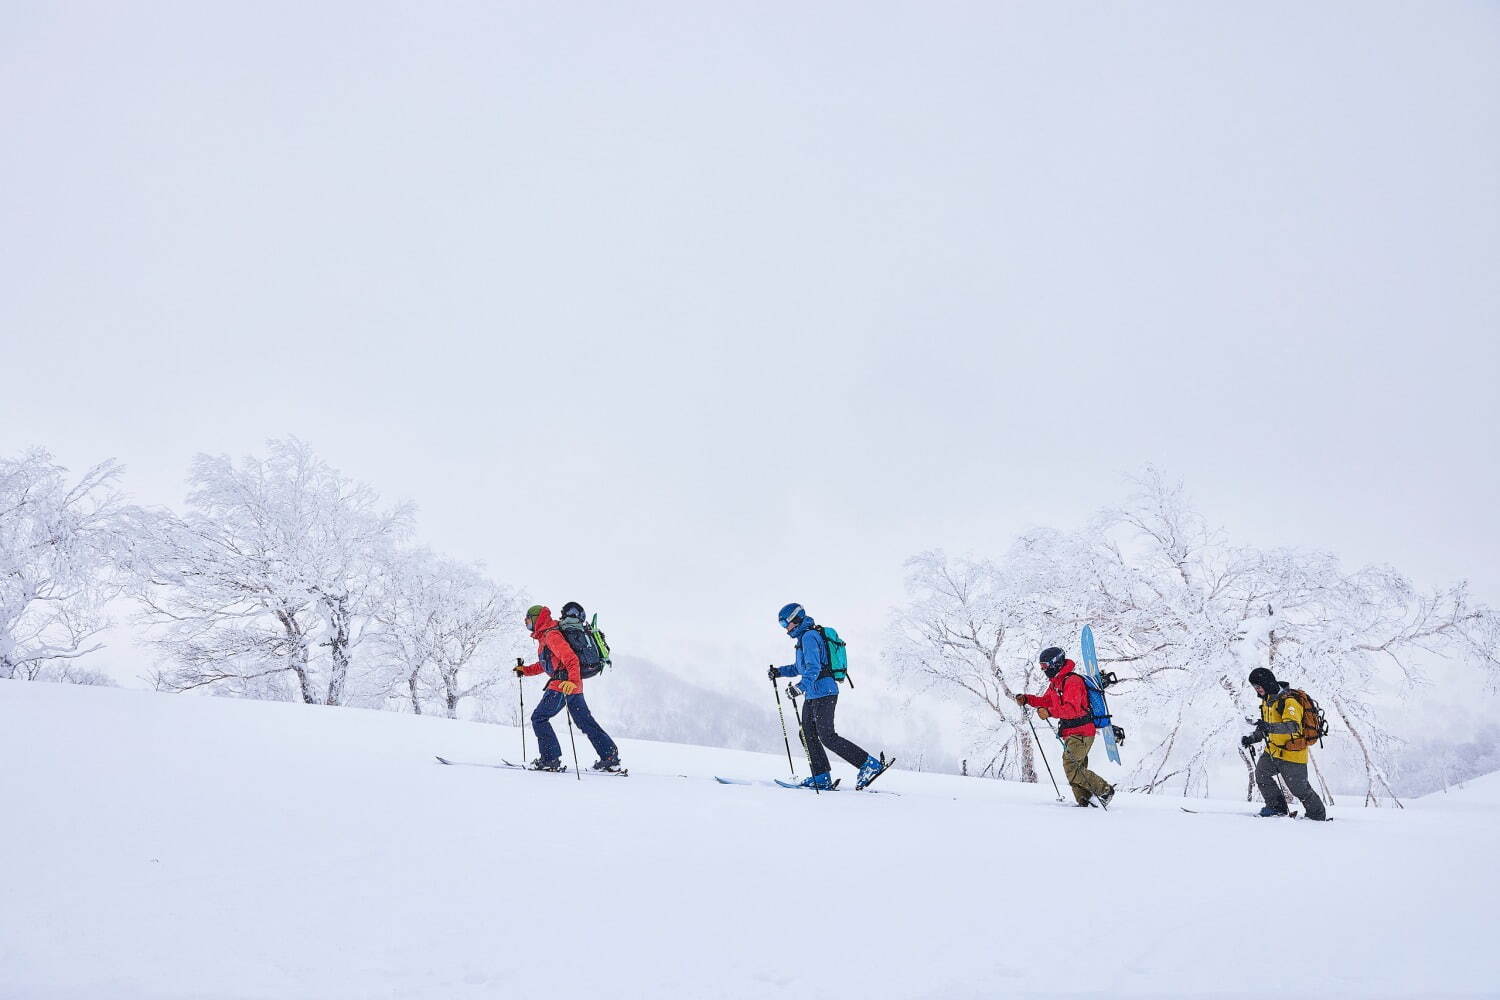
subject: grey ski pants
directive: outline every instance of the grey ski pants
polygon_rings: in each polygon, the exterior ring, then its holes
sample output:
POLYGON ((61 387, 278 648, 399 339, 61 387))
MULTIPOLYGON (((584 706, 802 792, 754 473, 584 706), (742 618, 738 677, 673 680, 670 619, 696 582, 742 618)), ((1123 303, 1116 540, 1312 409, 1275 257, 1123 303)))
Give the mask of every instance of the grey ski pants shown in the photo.
POLYGON ((1280 775, 1287 787, 1301 802, 1309 819, 1320 821, 1326 819, 1325 805, 1310 783, 1308 777, 1308 765, 1283 761, 1263 751, 1255 766, 1255 780, 1266 804, 1272 808, 1284 812, 1289 808, 1286 799, 1275 780, 1276 776, 1280 775))

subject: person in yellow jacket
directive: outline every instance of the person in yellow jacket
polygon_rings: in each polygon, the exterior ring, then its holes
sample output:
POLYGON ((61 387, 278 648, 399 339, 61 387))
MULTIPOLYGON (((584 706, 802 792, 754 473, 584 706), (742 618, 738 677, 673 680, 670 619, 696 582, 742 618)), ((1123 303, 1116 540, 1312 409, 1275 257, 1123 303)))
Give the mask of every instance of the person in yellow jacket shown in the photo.
POLYGON ((1289 686, 1276 678, 1269 668, 1259 667, 1250 673, 1249 680, 1261 700, 1261 719, 1253 732, 1241 741, 1248 749, 1263 739, 1267 742, 1255 767, 1255 780, 1266 804, 1259 814, 1262 818, 1288 815, 1288 803, 1275 779, 1280 776, 1290 791, 1301 801, 1308 819, 1321 821, 1327 819, 1325 805, 1308 780, 1309 753, 1302 726, 1303 708, 1297 698, 1288 695, 1289 686))

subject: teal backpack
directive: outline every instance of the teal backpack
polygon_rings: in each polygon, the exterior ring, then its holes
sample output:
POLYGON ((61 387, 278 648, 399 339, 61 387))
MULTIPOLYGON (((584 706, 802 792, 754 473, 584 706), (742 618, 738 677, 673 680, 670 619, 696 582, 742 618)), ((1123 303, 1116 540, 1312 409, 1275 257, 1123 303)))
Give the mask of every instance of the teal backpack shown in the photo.
POLYGON ((847 669, 847 645, 840 637, 836 629, 824 626, 814 626, 814 630, 820 633, 825 640, 829 656, 829 665, 826 669, 827 675, 831 676, 839 683, 843 683, 847 680, 852 690, 853 686, 852 680, 848 680, 847 669))

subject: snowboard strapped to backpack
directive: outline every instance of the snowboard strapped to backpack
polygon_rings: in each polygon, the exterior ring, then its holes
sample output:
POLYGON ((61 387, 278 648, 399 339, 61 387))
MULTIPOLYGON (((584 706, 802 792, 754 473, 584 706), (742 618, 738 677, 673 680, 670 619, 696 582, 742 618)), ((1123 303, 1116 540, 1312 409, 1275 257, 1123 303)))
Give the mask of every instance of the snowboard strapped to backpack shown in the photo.
POLYGON ((852 680, 848 680, 847 671, 847 645, 840 637, 836 629, 824 626, 814 626, 813 630, 823 636, 828 653, 828 665, 820 676, 831 676, 839 683, 843 683, 847 680, 852 690, 854 686, 852 680))
POLYGON ((585 609, 575 601, 564 605, 557 626, 579 661, 581 678, 595 677, 611 664, 609 647, 605 635, 598 629, 597 614, 587 621, 585 609))
POLYGON ((1285 717, 1284 702, 1286 698, 1294 698, 1302 708, 1302 730, 1300 734, 1286 743, 1283 749, 1293 752, 1303 751, 1320 743, 1328 731, 1327 721, 1317 702, 1305 690, 1288 688, 1278 696, 1278 712, 1285 717))

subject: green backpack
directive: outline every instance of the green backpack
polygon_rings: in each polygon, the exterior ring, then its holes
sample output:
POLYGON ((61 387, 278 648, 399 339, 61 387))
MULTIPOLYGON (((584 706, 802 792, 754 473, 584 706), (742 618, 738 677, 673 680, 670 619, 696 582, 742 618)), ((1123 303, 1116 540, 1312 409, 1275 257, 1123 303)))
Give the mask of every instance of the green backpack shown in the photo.
MULTIPOLYGON (((847 679, 847 644, 840 638, 836 629, 824 626, 814 626, 814 630, 820 633, 825 640, 829 656, 829 665, 826 669, 828 675, 832 676, 838 683, 844 683, 847 679)), ((853 682, 849 681, 852 690, 853 682)))

